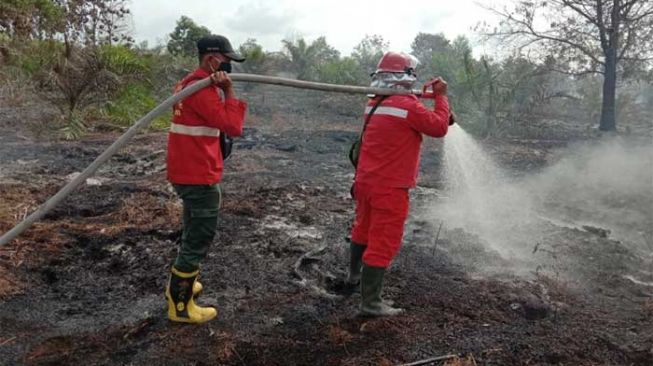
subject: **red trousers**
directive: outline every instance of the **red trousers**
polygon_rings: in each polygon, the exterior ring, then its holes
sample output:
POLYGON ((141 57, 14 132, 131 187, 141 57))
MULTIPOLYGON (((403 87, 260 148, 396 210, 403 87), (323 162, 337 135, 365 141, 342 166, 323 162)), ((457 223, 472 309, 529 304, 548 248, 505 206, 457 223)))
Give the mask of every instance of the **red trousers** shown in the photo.
POLYGON ((387 268, 400 249, 405 223, 409 209, 409 196, 408 189, 381 187, 364 183, 356 183, 354 187, 354 194, 356 202, 356 215, 351 234, 351 239, 354 243, 367 246, 363 256, 363 263, 369 266, 387 268))

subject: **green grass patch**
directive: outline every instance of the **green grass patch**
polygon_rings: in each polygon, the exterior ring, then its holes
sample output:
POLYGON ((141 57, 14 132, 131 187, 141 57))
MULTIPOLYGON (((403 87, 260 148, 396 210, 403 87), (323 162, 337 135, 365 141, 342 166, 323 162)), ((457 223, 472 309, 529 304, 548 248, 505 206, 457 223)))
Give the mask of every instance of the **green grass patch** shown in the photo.
MULTIPOLYGON (((111 122, 124 127, 130 126, 135 122, 157 106, 158 104, 152 95, 152 89, 147 83, 143 82, 129 84, 111 101, 107 103, 106 112, 111 122)), ((171 118, 171 111, 157 117, 151 124, 150 128, 156 130, 161 130, 169 127, 171 118)))

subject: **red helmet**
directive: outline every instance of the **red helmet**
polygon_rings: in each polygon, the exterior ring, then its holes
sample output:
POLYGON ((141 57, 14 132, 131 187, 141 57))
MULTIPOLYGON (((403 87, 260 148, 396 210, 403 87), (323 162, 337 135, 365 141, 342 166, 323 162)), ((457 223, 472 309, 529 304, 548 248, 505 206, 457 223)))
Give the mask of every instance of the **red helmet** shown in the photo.
POLYGON ((401 73, 405 73, 413 75, 415 73, 415 69, 417 65, 417 60, 412 56, 404 53, 390 52, 386 52, 380 60, 377 66, 376 73, 383 72, 401 73))

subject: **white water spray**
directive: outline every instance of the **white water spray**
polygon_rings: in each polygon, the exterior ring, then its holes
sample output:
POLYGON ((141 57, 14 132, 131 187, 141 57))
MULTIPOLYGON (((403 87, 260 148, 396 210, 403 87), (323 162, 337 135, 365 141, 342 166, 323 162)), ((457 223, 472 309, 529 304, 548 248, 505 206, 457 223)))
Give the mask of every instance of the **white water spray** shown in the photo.
POLYGON ((588 225, 608 230, 612 238, 623 241, 626 246, 644 256, 653 254, 653 147, 649 144, 639 145, 620 139, 606 139, 562 150, 552 157, 555 163, 541 171, 522 177, 511 176, 494 161, 489 153, 465 131, 458 126, 452 128, 444 140, 444 175, 446 182, 446 199, 438 199, 430 207, 427 219, 435 224, 443 221, 446 229, 460 229, 476 235, 488 246, 507 259, 532 259, 534 246, 552 236, 555 227, 569 230, 581 230, 588 225))
POLYGON ((451 129, 444 142, 444 167, 447 184, 446 188, 449 199, 435 208, 436 214, 450 226, 459 227, 480 236, 494 249, 505 257, 509 257, 531 249, 534 244, 530 239, 530 235, 524 235, 522 228, 527 224, 532 224, 533 220, 532 202, 528 194, 516 188, 513 180, 495 162, 489 154, 466 132, 460 127, 451 129))

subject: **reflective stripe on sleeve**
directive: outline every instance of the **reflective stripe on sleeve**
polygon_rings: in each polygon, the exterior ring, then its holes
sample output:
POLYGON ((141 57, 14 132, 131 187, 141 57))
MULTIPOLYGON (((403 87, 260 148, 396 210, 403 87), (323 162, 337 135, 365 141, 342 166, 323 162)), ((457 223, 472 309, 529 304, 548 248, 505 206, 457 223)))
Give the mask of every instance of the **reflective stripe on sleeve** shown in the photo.
POLYGON ((171 132, 183 135, 195 136, 220 137, 220 130, 216 128, 207 127, 203 126, 189 126, 175 123, 171 123, 170 132, 171 132))
MULTIPOLYGON (((402 118, 407 118, 408 112, 407 110, 399 108, 393 107, 383 107, 381 106, 376 109, 374 113, 376 115, 387 115, 402 118)), ((372 108, 371 106, 367 106, 365 110, 365 114, 368 115, 372 108)))

